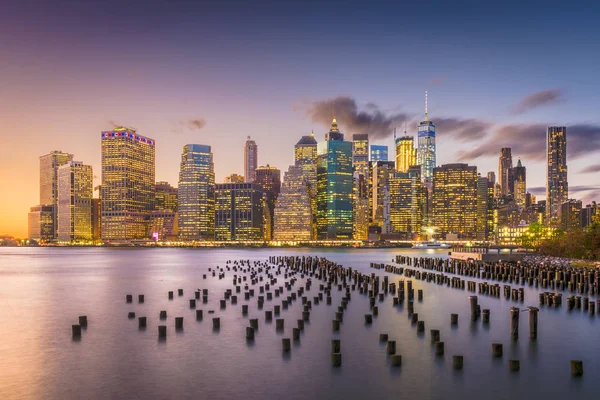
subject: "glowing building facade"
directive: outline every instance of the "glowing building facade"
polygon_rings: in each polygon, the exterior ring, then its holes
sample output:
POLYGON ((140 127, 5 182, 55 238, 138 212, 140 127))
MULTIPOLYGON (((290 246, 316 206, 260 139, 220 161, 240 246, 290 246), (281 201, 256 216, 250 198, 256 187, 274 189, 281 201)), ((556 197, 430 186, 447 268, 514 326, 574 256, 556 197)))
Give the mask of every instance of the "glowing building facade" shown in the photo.
POLYGON ((298 166, 289 166, 288 170, 284 175, 283 183, 281 187, 281 191, 278 197, 274 212, 274 223, 273 240, 282 241, 311 241, 313 236, 312 229, 312 212, 308 189, 303 174, 302 167, 298 166))
POLYGON ((526 168, 522 164, 520 159, 519 159, 516 166, 510 169, 510 174, 509 172, 510 180, 510 190, 517 205, 522 209, 526 207, 527 198, 526 197, 527 192, 526 189, 526 168))
POLYGON ((513 195, 510 189, 510 171, 513 167, 512 156, 511 148, 501 148, 499 157, 498 172, 498 177, 501 190, 501 196, 511 196, 513 195))
POLYGON ((314 137, 314 132, 310 135, 302 136, 300 140, 295 144, 294 150, 295 166, 300 167, 302 171, 302 175, 306 185, 310 200, 312 217, 311 221, 312 233, 312 238, 315 239, 316 235, 317 185, 317 142, 314 137))
POLYGON ((414 145, 414 138, 411 136, 403 136, 395 139, 396 157, 396 170, 399 172, 408 172, 409 167, 417 165, 417 151, 414 145))
POLYGON ((436 166, 436 132, 434 122, 429 121, 428 114, 427 91, 426 93, 425 120, 420 123, 418 127, 417 150, 417 163, 421 168, 421 177, 428 187, 430 187, 433 176, 433 170, 436 166))
POLYGON ((258 147, 255 141, 248 136, 245 144, 244 153, 244 177, 246 183, 253 183, 255 176, 255 171, 258 165, 258 147))
POLYGON ((233 173, 226 177, 225 178, 224 183, 244 183, 244 176, 237 174, 233 173))
POLYGON ((251 241, 264 240, 265 210, 266 195, 260 186, 252 183, 239 183, 235 184, 215 184, 215 240, 220 241, 251 241))
POLYGON ((93 186, 93 176, 92 167, 76 161, 71 161, 58 167, 58 240, 62 242, 83 241, 88 241, 92 239, 92 208, 93 186))
POLYGON ((448 234, 456 234, 460 238, 476 238, 477 232, 477 204, 478 182, 477 168, 468 164, 456 163, 434 168, 432 198, 432 215, 434 227, 443 235, 448 234))
POLYGON ((582 208, 582 204, 581 200, 569 199, 562 203, 559 214, 560 219, 561 223, 561 228, 565 231, 570 231, 577 230, 582 228, 582 220, 581 216, 582 208))
POLYGON ((552 126, 547 128, 547 174, 546 197, 546 219, 551 224, 558 224, 560 209, 562 204, 567 201, 568 197, 567 162, 567 134, 566 127, 552 126))
POLYGON ((177 205, 178 201, 177 197, 178 189, 172 186, 167 182, 162 181, 155 184, 155 210, 167 210, 175 212, 177 211, 177 205))
POLYGON ((396 172, 391 175, 389 179, 390 207, 390 220, 393 232, 398 233, 403 233, 420 234, 423 226, 423 218, 426 208, 426 193, 427 189, 422 185, 420 174, 420 167, 416 166, 412 166, 405 172, 396 172))
MULTIPOLYGON (((368 230, 370 222, 369 213, 369 194, 367 176, 367 172, 363 171, 362 173, 357 170, 355 165, 355 169, 353 181, 353 238, 356 240, 368 240, 368 230)), ((361 166, 359 170, 364 170, 361 166)))
POLYGON ((102 240, 119 242, 147 238, 147 226, 149 213, 154 209, 155 193, 155 140, 140 135, 132 128, 117 127, 111 131, 104 131, 101 135, 102 159, 101 211, 102 240))
POLYGON ((31 207, 28 216, 28 237, 30 240, 43 241, 52 241, 54 238, 54 207, 51 205, 36 205, 38 206, 31 207))
POLYGON ((384 221, 384 199, 386 190, 389 190, 388 183, 390 178, 394 171, 395 165, 393 161, 370 161, 369 166, 368 178, 369 180, 369 211, 371 224, 383 227, 384 221))
POLYGON ((52 238, 48 240, 57 239, 58 220, 57 222, 58 214, 58 167, 67 163, 73 160, 73 155, 59 151, 53 151, 50 153, 39 157, 40 163, 40 205, 52 206, 53 212, 53 229, 52 238))
POLYGON ((280 170, 267 164, 268 165, 259 167, 255 171, 255 183, 261 186, 267 197, 266 199, 266 203, 269 223, 265 227, 265 239, 269 240, 272 239, 272 234, 274 226, 274 212, 276 204, 278 200, 278 196, 281 190, 281 174, 280 170))
POLYGON ((178 187, 178 235, 181 240, 210 240, 214 239, 215 225, 214 217, 215 213, 215 180, 213 156, 210 146, 198 144, 189 144, 184 146, 181 160, 178 187))
POLYGON ((383 145, 371 145, 370 148, 370 161, 374 162, 381 161, 388 161, 388 147, 383 145))
POLYGON ((330 130, 326 135, 326 142, 319 143, 317 149, 317 238, 321 240, 334 239, 351 239, 353 228, 353 189, 352 142, 343 140, 345 136, 339 131, 335 117, 330 130))
POLYGON ((353 134, 353 162, 354 170, 364 174, 368 168, 369 154, 369 143, 368 134, 353 134))

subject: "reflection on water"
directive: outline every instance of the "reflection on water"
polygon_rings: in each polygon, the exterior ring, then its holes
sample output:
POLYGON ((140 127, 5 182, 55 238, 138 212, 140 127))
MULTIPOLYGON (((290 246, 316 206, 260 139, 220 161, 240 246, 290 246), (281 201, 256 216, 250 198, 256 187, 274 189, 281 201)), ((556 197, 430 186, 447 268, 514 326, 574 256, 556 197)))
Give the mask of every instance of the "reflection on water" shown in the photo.
MULTIPOLYGON (((331 306, 322 301, 312 307, 310 319, 289 353, 281 352, 281 337, 290 337, 303 308, 299 300, 280 312, 286 323, 283 332, 276 331, 275 324, 264 322, 264 313, 284 298, 265 299, 263 310, 257 310, 256 296, 246 301, 238 294, 238 303, 221 310, 218 301, 230 286, 233 272, 228 272, 225 279, 201 278, 211 267, 224 266, 227 259, 266 260, 269 255, 306 254, 325 256, 348 267, 371 273, 369 262, 390 263, 396 254, 446 257, 447 250, 427 250, 361 249, 357 250, 265 249, 260 250, 59 248, 0 248, 0 356, 0 398, 238 398, 259 399, 280 397, 285 399, 382 398, 466 399, 470 398, 503 399, 510 397, 589 398, 599 390, 595 377, 600 366, 597 318, 575 310, 539 308, 538 341, 529 341, 527 313, 522 313, 520 340, 512 342, 509 336, 509 307, 537 305, 538 289, 525 287, 525 303, 479 295, 480 308, 491 309, 490 325, 469 321, 469 292, 412 279, 414 289, 424 289, 424 300, 415 302, 415 311, 425 323, 425 334, 417 334, 404 306, 393 308, 390 299, 378 304, 379 314, 370 325, 364 325, 364 314, 369 312, 368 300, 357 292, 353 294, 339 332, 333 332, 331 323, 344 292, 333 290, 331 306), (392 368, 384 346, 379 342, 379 333, 389 333, 403 359, 400 369, 392 368), (198 301, 197 308, 205 310, 204 319, 198 322, 188 302, 197 288, 209 289, 208 305, 198 301), (341 338, 343 361, 341 369, 330 367, 331 338, 341 338), (429 337, 429 329, 438 329, 445 344, 445 356, 435 356, 429 337), (71 325, 78 323, 78 315, 88 315, 88 325, 80 340, 72 340, 71 325), (586 374, 580 379, 570 378, 570 359, 583 359, 586 374), (259 326, 253 341, 247 341, 244 332, 250 318, 259 318, 259 326), (451 357, 464 354, 464 370, 453 371, 451 357), (491 343, 504 343, 503 358, 492 358, 491 343), (521 371, 513 374, 508 368, 508 359, 520 359, 521 371), (169 327, 166 340, 158 340, 158 324, 169 327), (176 332, 174 320, 184 316, 184 329, 176 332), (213 330, 212 315, 221 317, 221 329, 213 330), (139 316, 147 316, 147 329, 137 327, 139 316), (450 325, 450 313, 459 313, 458 325, 450 325), (242 315, 241 305, 248 303, 249 315, 242 315), (135 302, 126 304, 125 294, 132 294, 135 302), (145 294, 145 303, 137 303, 137 294, 145 294), (158 319, 160 310, 167 310, 167 319, 158 319), (136 312, 136 319, 127 319, 128 312, 136 312), (168 300, 167 291, 175 291, 173 300, 168 300), (177 288, 184 288, 184 296, 177 296, 177 288)), ((315 296, 319 285, 313 284, 309 297, 315 296)), ((391 282, 403 277, 392 275, 391 282)))

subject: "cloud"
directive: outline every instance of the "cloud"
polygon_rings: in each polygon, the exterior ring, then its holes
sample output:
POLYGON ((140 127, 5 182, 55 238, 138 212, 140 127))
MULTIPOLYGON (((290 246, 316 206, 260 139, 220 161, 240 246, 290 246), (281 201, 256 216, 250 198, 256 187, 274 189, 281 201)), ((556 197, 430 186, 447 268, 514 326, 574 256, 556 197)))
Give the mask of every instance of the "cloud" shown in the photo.
POLYGON ((591 165, 587 166, 579 171, 581 173, 593 173, 600 172, 600 164, 594 164, 596 165, 591 165))
POLYGON ((178 134, 182 134, 186 131, 198 131, 204 128, 207 122, 204 118, 198 118, 200 119, 195 119, 178 121, 175 126, 172 130, 173 133, 178 134))
POLYGON ((564 101, 564 94, 562 89, 555 88, 537 92, 527 96, 520 101, 511 108, 513 114, 522 114, 529 111, 542 106, 547 105, 558 103, 564 101))
POLYGON ((383 112, 373 103, 367 103, 366 110, 360 110, 355 99, 349 97, 341 96, 329 99, 311 102, 303 107, 306 113, 312 120, 326 127, 330 126, 333 115, 335 114, 339 127, 343 132, 352 134, 359 133, 368 133, 370 137, 375 139, 389 137, 393 132, 393 128, 402 125, 412 119, 409 115, 400 112, 392 113, 383 112))
POLYGON ((436 118, 434 122, 436 126, 436 130, 444 134, 444 135, 449 134, 456 137, 456 139, 463 141, 476 139, 480 139, 487 135, 489 130, 494 125, 491 123, 486 121, 474 119, 446 118, 436 118))
POLYGON ((568 187, 570 195, 572 192, 573 194, 578 193, 600 190, 600 185, 579 185, 577 186, 572 186, 568 187))
POLYGON ((546 193, 546 187, 530 187, 526 189, 528 190, 527 191, 535 195, 545 195, 546 193))

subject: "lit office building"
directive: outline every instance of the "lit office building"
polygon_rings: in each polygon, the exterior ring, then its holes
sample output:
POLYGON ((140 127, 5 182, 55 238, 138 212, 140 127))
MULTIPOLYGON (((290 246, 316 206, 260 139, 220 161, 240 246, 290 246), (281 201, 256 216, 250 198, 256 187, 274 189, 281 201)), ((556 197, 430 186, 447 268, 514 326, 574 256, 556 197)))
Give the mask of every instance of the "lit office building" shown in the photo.
POLYGON ((547 159, 546 214, 547 222, 554 224, 558 223, 561 206, 568 198, 567 162, 567 132, 565 127, 552 126, 547 128, 547 159))
POLYGON ((582 208, 581 212, 582 228, 584 228, 590 225, 596 221, 600 222, 600 211, 596 202, 594 201, 590 204, 586 205, 586 207, 582 208))
POLYGON ((275 206, 274 215, 274 224, 273 239, 280 241, 310 241, 312 238, 312 213, 309 195, 306 182, 305 182, 301 166, 289 166, 288 170, 284 175, 283 183, 275 206))
POLYGON ((310 200, 312 217, 311 222, 312 234, 312 238, 315 239, 316 235, 317 191, 317 142, 314 137, 314 131, 309 135, 302 136, 300 140, 295 144, 294 150, 295 166, 300 167, 302 171, 303 178, 306 184, 310 200))
POLYGON ((419 235, 423 226, 423 217, 426 205, 425 205, 427 189, 422 185, 419 166, 412 166, 405 172, 397 172, 392 174, 389 179, 390 207, 390 220, 393 232, 398 233, 408 233, 412 235, 419 235))
POLYGON ((259 167, 255 171, 255 178, 254 182, 262 187, 267 196, 266 203, 268 214, 269 224, 265 228, 265 239, 269 240, 272 238, 272 234, 274 227, 274 210, 278 200, 278 196, 281 190, 281 174, 280 170, 267 164, 268 165, 259 167))
POLYGON ((475 238, 477 233, 477 205, 478 179, 476 166, 469 166, 468 164, 456 163, 434 168, 432 202, 432 215, 435 228, 442 234, 455 234, 460 238, 475 238))
POLYGON ((253 183, 255 176, 255 171, 258 165, 258 147, 255 141, 248 136, 245 144, 244 153, 244 175, 246 183, 253 183))
POLYGON ((92 209, 93 187, 93 176, 92 167, 76 161, 71 161, 58 167, 58 171, 57 175, 58 181, 58 240, 62 242, 81 241, 88 241, 92 239, 92 209))
POLYGON ((265 210, 266 195, 260 186, 252 183, 239 183, 235 184, 215 184, 215 240, 220 241, 251 241, 264 240, 264 227, 266 219, 265 210))
POLYGON ((210 146, 198 144, 188 144, 183 147, 178 184, 178 235, 181 240, 212 240, 214 236, 215 190, 215 180, 213 156, 210 146))
POLYGON ((395 163, 392 161, 370 161, 369 166, 368 178, 369 180, 369 198, 370 202, 369 207, 371 223, 377 226, 383 227, 384 219, 384 199, 386 190, 389 190, 388 183, 390 178, 394 172, 395 163))
POLYGON ((368 167, 369 157, 369 143, 368 134, 353 134, 353 164, 354 170, 364 174, 368 167))
POLYGON ((562 203, 559 214, 560 219, 561 223, 561 228, 565 231, 571 231, 581 229, 582 225, 581 210, 582 212, 582 202, 579 200, 569 199, 562 203))
POLYGON ((403 136, 395 139, 396 155, 396 170, 399 172, 408 172, 409 167, 417 165, 417 152, 414 146, 414 138, 411 136, 403 136))
POLYGON ((330 130, 326 135, 326 142, 319 143, 317 149, 318 156, 317 163, 317 236, 319 240, 334 239, 351 239, 353 227, 353 188, 352 153, 352 142, 343 140, 345 136, 339 131, 335 117, 330 130))
POLYGON ((178 236, 178 221, 177 212, 166 209, 154 210, 149 214, 149 220, 148 237, 158 241, 176 240, 178 236))
POLYGON ((244 183, 245 181, 244 176, 237 174, 233 173, 226 177, 225 176, 224 183, 244 183))
POLYGON ((499 182, 501 189, 501 196, 505 197, 513 195, 510 189, 510 171, 513 166, 512 159, 512 155, 511 148, 501 148, 500 152, 498 168, 498 176, 499 182))
POLYGON ((155 210, 169 210, 175 212, 177 211, 177 202, 178 204, 177 195, 178 189, 172 186, 167 182, 162 181, 155 184, 155 210))
POLYGON ((58 206, 58 180, 57 175, 59 166, 63 165, 73 160, 73 155, 59 151, 53 151, 50 153, 39 157, 40 163, 40 205, 48 205, 53 207, 53 229, 52 238, 47 240, 57 239, 58 220, 57 222, 58 214, 57 208, 58 206))
POLYGON ((433 170, 436 166, 436 134, 435 125, 428 119, 428 100, 427 93, 426 91, 425 114, 425 120, 421 122, 418 127, 417 150, 417 163, 421 168, 422 179, 428 187, 431 187, 431 181, 433 177, 433 170))
POLYGON ((516 167, 509 169, 509 183, 510 187, 509 189, 512 194, 515 201, 520 208, 525 208, 527 204, 526 191, 526 168, 522 164, 520 158, 517 163, 516 167))
POLYGON ((101 199, 97 198, 92 198, 91 203, 91 213, 92 235, 92 240, 96 241, 101 239, 101 199))
POLYGON ((101 135, 102 157, 101 213, 102 239, 106 241, 123 242, 147 238, 147 226, 149 213, 154 209, 155 193, 155 140, 140 135, 134 130, 130 128, 119 127, 109 131, 104 131, 101 135))
MULTIPOLYGON (((353 181, 353 238, 356 240, 368 240, 368 231, 370 218, 369 217, 369 207, 368 184, 365 172, 361 173, 355 170, 353 181)), ((361 165, 359 168, 364 169, 361 165)))
POLYGON ((479 176, 477 180, 477 228, 476 239, 483 241, 487 240, 488 236, 488 224, 489 216, 488 212, 489 202, 489 182, 487 178, 479 176))
POLYGON ((28 237, 30 240, 43 241, 52 241, 54 238, 54 207, 51 205, 39 205, 30 208, 30 212, 28 214, 28 237))
POLYGON ((388 146, 380 145, 371 145, 370 148, 371 149, 370 154, 370 161, 374 162, 381 161, 388 161, 388 146))

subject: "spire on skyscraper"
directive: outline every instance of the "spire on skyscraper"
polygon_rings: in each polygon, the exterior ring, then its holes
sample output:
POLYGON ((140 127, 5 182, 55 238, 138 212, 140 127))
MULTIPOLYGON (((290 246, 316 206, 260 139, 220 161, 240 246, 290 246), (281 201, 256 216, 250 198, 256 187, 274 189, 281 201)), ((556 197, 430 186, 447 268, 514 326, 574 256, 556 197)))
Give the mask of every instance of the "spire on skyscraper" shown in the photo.
POLYGON ((426 88, 425 95, 425 120, 427 123, 428 119, 428 91, 426 88))
POLYGON ((339 131, 335 115, 334 114, 333 118, 330 131, 335 132, 339 132, 339 131))

